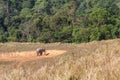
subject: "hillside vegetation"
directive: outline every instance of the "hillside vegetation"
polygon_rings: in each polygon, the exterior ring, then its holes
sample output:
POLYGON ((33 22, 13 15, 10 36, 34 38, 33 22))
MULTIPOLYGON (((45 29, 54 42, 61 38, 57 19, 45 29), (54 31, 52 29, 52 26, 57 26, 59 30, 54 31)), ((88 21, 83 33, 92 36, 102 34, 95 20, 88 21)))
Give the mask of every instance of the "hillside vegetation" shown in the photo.
POLYGON ((0 44, 0 50, 5 53, 6 52, 15 52, 20 50, 20 48, 21 46, 23 51, 28 51, 32 50, 33 51, 35 47, 42 46, 46 47, 47 50, 54 49, 62 50, 66 50, 67 51, 66 54, 63 54, 59 56, 51 58, 40 59, 29 61, 5 61, 0 61, 0 80, 119 80, 120 78, 120 39, 117 39, 115 40, 100 41, 98 42, 96 41, 88 43, 76 44, 71 43, 67 44, 66 43, 62 44, 58 43, 46 44, 36 43, 38 44, 28 43, 10 43, 0 44), (6 49, 7 49, 7 51, 3 50, 6 49), (19 46, 19 47, 17 46, 18 44, 19 46), (15 51, 14 49, 15 47, 15 51))
POLYGON ((8 41, 17 42, 66 42, 78 42, 76 43, 83 42, 87 42, 95 40, 104 40, 109 39, 120 38, 120 1, 118 0, 0 0, 0 42, 10 42, 8 41))

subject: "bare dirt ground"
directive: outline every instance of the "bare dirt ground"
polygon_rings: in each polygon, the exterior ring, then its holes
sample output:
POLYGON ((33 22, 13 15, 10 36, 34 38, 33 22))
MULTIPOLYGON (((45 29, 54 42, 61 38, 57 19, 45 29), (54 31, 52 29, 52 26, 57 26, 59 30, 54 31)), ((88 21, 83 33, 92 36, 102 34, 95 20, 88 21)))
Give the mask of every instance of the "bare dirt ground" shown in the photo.
POLYGON ((45 55, 44 53, 42 56, 37 56, 36 52, 34 51, 27 51, 17 52, 13 52, 1 53, 0 56, 0 61, 27 61, 34 60, 47 58, 51 57, 55 57, 59 55, 63 54, 67 51, 61 50, 47 50, 45 55))

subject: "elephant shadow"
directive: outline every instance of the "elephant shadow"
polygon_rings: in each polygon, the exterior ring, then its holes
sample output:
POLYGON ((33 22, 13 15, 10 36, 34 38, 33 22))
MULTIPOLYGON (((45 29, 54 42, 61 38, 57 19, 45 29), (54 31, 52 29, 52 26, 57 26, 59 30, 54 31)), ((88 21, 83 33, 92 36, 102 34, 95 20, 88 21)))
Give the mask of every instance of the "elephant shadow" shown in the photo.
POLYGON ((47 53, 45 55, 47 56, 51 53, 47 53))

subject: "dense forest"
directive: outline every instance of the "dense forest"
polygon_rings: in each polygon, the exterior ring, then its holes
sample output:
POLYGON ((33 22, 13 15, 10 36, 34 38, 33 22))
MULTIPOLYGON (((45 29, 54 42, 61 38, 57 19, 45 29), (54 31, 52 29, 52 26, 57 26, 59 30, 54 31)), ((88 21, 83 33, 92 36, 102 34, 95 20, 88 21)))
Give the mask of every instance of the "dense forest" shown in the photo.
POLYGON ((95 40, 104 40, 109 39, 120 38, 120 0, 0 0, 0 42, 43 42, 47 43, 56 42, 65 42, 69 43, 76 42, 76 43, 87 42, 95 40))

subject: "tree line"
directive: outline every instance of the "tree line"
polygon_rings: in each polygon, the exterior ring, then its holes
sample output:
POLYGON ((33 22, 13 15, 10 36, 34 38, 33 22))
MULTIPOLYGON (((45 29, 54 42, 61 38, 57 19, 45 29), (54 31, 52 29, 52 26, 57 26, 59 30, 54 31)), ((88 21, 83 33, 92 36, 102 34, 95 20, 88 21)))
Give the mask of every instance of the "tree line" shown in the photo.
POLYGON ((120 1, 118 0, 0 0, 0 42, 43 42, 47 43, 56 42, 65 42, 70 43, 74 42, 79 43, 84 42, 88 42, 96 40, 102 40, 120 38, 120 1))

